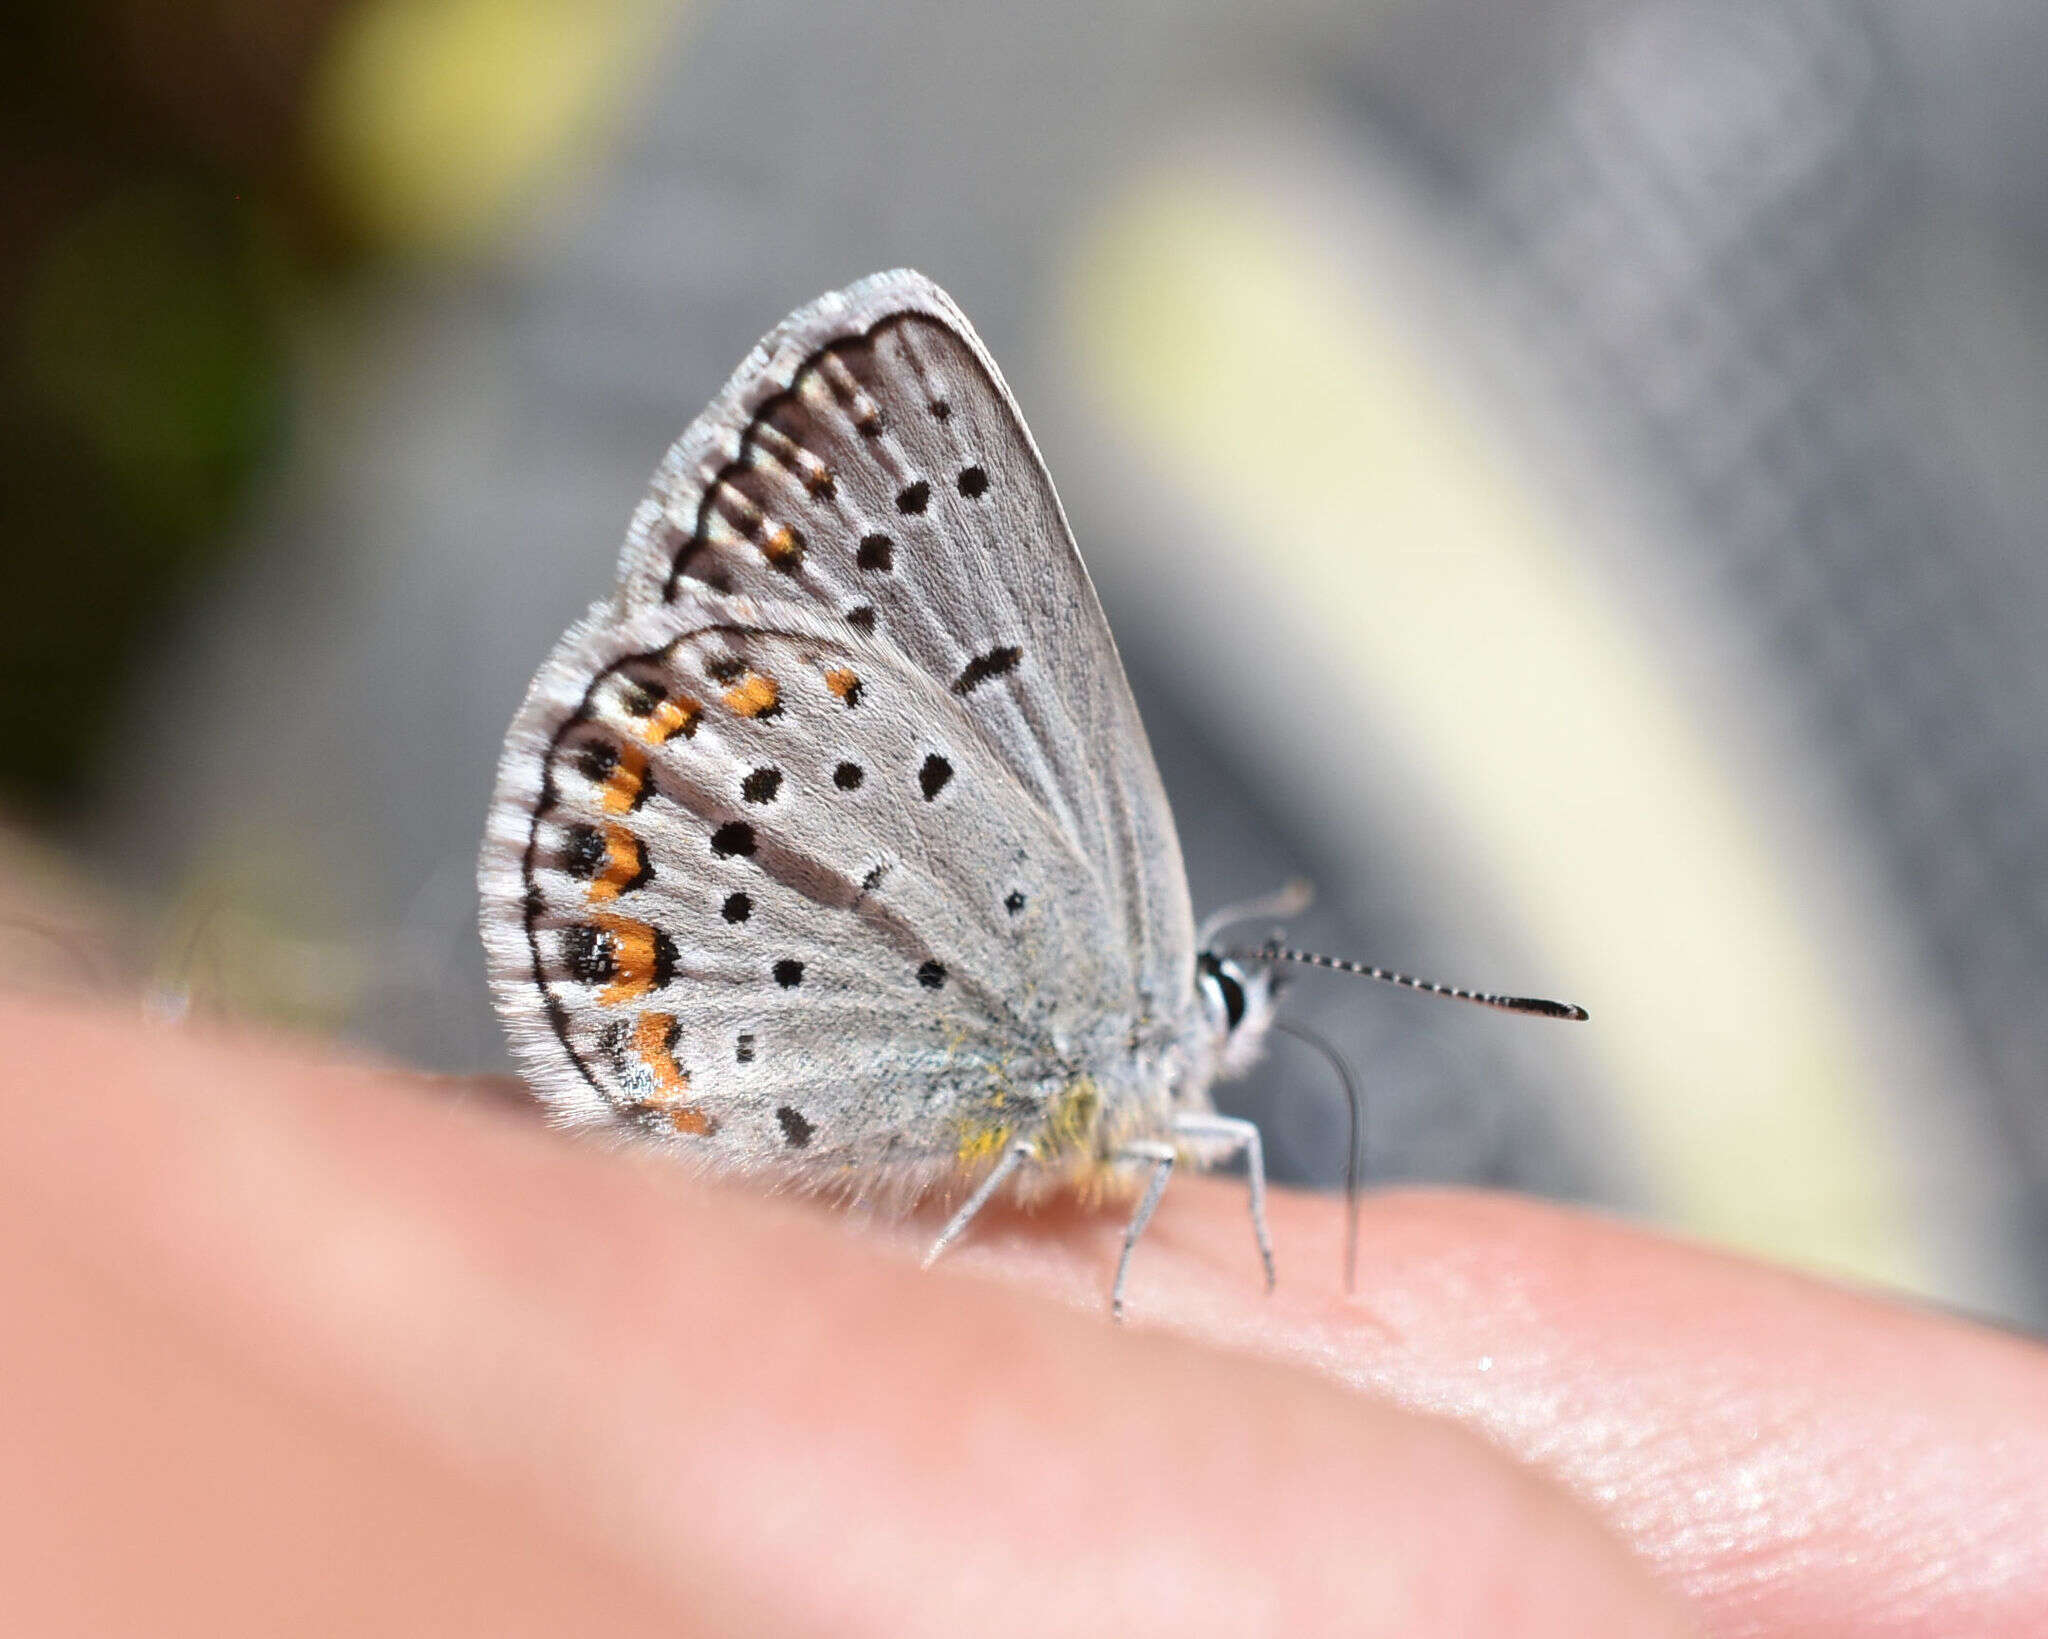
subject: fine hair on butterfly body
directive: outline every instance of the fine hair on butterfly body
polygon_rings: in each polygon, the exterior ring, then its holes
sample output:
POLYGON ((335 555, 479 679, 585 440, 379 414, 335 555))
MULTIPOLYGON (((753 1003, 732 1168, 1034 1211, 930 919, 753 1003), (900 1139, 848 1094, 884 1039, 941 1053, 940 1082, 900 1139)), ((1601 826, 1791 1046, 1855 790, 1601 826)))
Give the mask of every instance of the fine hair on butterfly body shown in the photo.
POLYGON ((930 1252, 936 1258, 995 1193, 1138 1193, 1111 1295, 1119 1313, 1130 1256, 1173 1167, 1245 1155, 1257 1243, 1272 1281, 1258 1128, 1214 1110, 1211 1084, 1250 1067, 1270 1023, 1280 948, 1231 954, 1197 937, 1174 823, 1106 621, 1037 448, 993 360, 951 299, 919 273, 880 273, 802 308, 770 333, 666 455, 631 521, 613 590, 565 634, 539 670, 508 732, 479 863, 480 914, 494 1000, 525 1074, 558 1120, 640 1133, 705 1169, 896 1207, 936 1193, 964 1200, 930 1252))

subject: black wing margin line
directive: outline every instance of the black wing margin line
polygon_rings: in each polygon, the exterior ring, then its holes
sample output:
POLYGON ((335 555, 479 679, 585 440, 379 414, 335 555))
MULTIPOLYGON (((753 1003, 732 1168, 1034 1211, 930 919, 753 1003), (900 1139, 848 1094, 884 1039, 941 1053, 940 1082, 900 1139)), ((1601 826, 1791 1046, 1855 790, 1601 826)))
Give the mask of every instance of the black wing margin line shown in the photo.
MULTIPOLYGON (((907 322, 922 321, 943 325, 945 321, 921 309, 909 308, 886 314, 864 330, 836 336, 805 357, 792 376, 789 386, 771 395, 754 410, 742 430, 736 455, 722 466, 701 491, 692 534, 676 548, 662 591, 663 602, 672 602, 694 559, 712 547, 706 538, 714 492, 731 477, 750 468, 750 456, 760 436, 760 430, 782 406, 797 400, 806 381, 819 370, 826 357, 839 350, 872 344, 884 331, 907 322)), ((860 428, 871 437, 886 429, 886 421, 872 429, 860 428)))

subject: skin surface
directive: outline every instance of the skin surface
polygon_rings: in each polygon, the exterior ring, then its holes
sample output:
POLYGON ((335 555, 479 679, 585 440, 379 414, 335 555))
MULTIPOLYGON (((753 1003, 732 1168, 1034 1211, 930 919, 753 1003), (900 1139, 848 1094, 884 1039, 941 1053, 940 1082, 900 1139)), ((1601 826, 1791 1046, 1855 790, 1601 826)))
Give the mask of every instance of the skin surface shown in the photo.
POLYGON ((1357 1296, 1340 1292, 1338 1203, 1276 1191, 1280 1291, 1263 1295, 1239 1181, 1176 1178, 1134 1268, 1127 1328, 1102 1313, 1121 1221, 1075 1210, 989 1215, 935 1273, 914 1264, 939 1215, 890 1226, 689 1180, 656 1155, 564 1139, 492 1084, 437 1081, 342 1062, 333 1048, 142 1020, 139 1008, 0 999, 7 1123, 0 1130, 0 1574, 16 1631, 42 1634, 347 1632, 702 1633, 2019 1634, 2048 1631, 2048 1352, 2008 1335, 1669 1242, 1596 1218, 1483 1194, 1398 1192, 1368 1202, 1357 1296))

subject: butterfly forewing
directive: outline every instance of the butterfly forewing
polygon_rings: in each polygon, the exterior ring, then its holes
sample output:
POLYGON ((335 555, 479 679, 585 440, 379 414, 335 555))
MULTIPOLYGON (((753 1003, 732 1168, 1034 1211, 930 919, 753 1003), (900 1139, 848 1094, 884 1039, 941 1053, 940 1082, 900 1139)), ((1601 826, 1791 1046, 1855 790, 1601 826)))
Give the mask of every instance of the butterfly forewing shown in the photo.
POLYGON ((1184 1008, 1192 980, 1192 927, 1178 841, 1114 643, 1045 467, 1002 378, 966 319, 930 280, 905 272, 879 275, 806 308, 779 327, 670 453, 630 534, 620 574, 629 601, 671 599, 686 585, 808 602, 895 648, 960 701, 1029 797, 1053 817, 1102 880, 1102 925, 1114 930, 1142 1008, 1169 1017, 1184 1008))

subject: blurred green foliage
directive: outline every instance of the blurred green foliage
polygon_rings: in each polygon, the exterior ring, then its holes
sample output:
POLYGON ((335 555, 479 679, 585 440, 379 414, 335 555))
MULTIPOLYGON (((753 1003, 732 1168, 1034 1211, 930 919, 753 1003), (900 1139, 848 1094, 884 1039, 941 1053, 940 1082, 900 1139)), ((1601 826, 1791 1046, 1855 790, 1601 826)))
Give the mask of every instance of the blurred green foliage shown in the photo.
POLYGON ((277 370, 256 246, 246 220, 213 191, 181 181, 140 185, 85 208, 50 236, 30 270, 17 311, 15 339, 27 405, 53 432, 89 453, 142 551, 207 534, 224 523, 275 422, 277 370))
POLYGON ((150 641, 175 616, 183 590, 233 548, 242 512, 289 429, 289 323, 333 276, 375 256, 479 245, 618 100, 610 92, 678 9, 666 0, 317 0, 30 0, 0 54, 0 805, 55 821, 74 811, 120 725, 116 717, 150 641))
POLYGON ((260 28, 257 5, 196 8, 44 2, 22 14, 0 65, 0 637, 0 802, 47 817, 63 813, 101 756, 140 652, 175 609, 180 590, 219 558, 233 539, 236 517, 285 430, 284 310, 305 271, 332 262, 335 243, 293 175, 293 93, 329 5, 287 6, 260 28))

